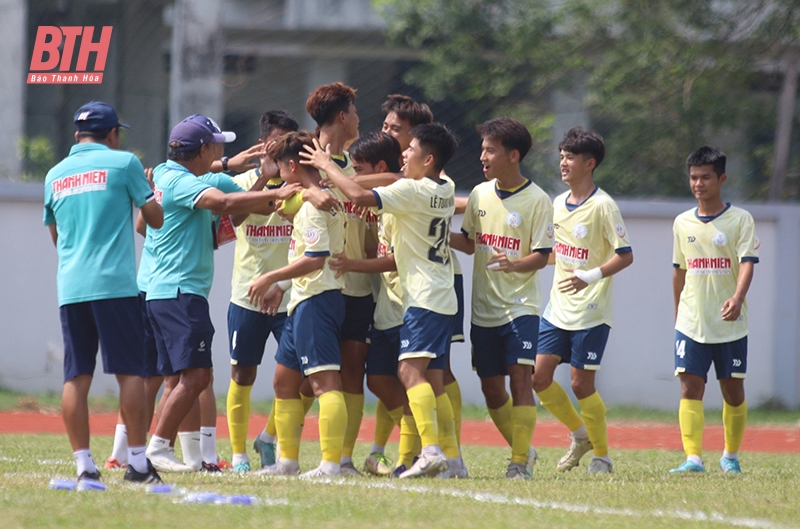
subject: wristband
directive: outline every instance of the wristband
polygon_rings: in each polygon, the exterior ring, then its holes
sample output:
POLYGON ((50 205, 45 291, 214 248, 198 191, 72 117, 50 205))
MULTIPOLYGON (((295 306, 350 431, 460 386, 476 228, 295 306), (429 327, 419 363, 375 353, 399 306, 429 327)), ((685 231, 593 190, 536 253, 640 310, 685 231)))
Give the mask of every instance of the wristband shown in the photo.
POLYGON ((486 268, 489 270, 496 270, 500 268, 500 266, 501 266, 499 262, 494 262, 496 263, 492 263, 488 264, 486 268))
POLYGON ((588 284, 593 283, 603 278, 602 273, 599 267, 597 267, 590 270, 579 270, 577 269, 573 271, 573 274, 581 280, 588 284))
POLYGON ((293 280, 284 280, 276 283, 277 286, 284 292, 285 292, 291 287, 292 281, 293 280))
POLYGON ((220 160, 221 162, 223 171, 227 172, 228 170, 228 163, 229 159, 227 156, 223 156, 220 160))

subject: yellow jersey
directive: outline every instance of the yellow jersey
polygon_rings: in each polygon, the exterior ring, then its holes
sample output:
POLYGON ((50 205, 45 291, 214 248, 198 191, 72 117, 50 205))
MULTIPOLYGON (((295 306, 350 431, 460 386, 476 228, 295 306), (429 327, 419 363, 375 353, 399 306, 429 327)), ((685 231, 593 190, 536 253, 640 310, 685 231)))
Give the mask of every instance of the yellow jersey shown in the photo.
MULTIPOLYGON (((374 316, 374 327, 378 330, 387 330, 402 325, 403 321, 403 291, 397 271, 390 271, 379 274, 381 281, 380 288, 378 292, 374 316)), ((394 253, 393 243, 395 235, 396 224, 394 215, 385 213, 379 216, 378 246, 377 257, 386 257, 394 253)))

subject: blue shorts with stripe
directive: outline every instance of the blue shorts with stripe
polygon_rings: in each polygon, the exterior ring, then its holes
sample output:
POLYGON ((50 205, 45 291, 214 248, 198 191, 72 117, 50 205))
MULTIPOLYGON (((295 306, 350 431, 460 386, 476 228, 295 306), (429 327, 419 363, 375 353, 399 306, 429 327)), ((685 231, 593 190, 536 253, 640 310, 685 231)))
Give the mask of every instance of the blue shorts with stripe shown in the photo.
POLYGON ((174 375, 185 369, 194 368, 213 368, 211 346, 215 330, 211 321, 207 299, 199 295, 178 293, 176 298, 150 300, 146 302, 149 318, 154 330, 158 351, 158 370, 161 375, 168 376, 174 375))
POLYGON ((429 310, 416 307, 409 307, 406 311, 403 318, 403 324, 400 331, 400 353, 399 360, 410 358, 425 357, 431 359, 428 369, 445 369, 447 364, 453 327, 453 316, 440 314, 429 310))
POLYGON ((329 290, 307 299, 297 305, 287 319, 275 358, 276 362, 288 368, 301 372, 305 376, 324 371, 339 371, 341 362, 340 348, 339 344, 341 328, 344 318, 345 306, 344 297, 340 290, 329 290))
POLYGON ((454 288, 457 299, 457 313, 454 317, 453 326, 452 342, 465 342, 464 329, 464 297, 463 274, 454 274, 454 288))
POLYGON ((63 373, 65 382, 72 380, 81 375, 94 375, 99 345, 105 373, 112 374, 142 376, 144 367, 143 327, 138 296, 129 297, 97 300, 63 305, 59 308, 64 347, 63 373))
POLYGON ((508 366, 516 364, 534 365, 537 352, 537 344, 539 329, 539 317, 532 315, 518 317, 504 325, 496 327, 484 327, 473 324, 470 332, 472 347, 472 365, 480 378, 508 375, 508 366))
POLYGON ((717 380, 733 378, 745 379, 747 367, 747 336, 731 342, 711 344, 701 343, 693 340, 676 329, 675 348, 675 376, 686 373, 702 377, 707 383, 707 375, 712 363, 714 364, 717 380))
POLYGON ((154 331, 147 314, 146 297, 146 292, 139 292, 139 298, 141 315, 143 323, 144 357, 144 369, 143 376, 147 378, 151 378, 156 376, 160 376, 158 369, 158 353, 154 331))
POLYGON ((354 341, 362 343, 367 343, 367 339, 372 326, 375 307, 375 302, 372 294, 366 296, 356 297, 344 295, 345 307, 345 318, 342 326, 340 339, 343 341, 354 341))
POLYGON ((286 312, 273 315, 268 315, 230 303, 228 309, 227 317, 229 350, 231 359, 231 364, 246 367, 259 366, 262 361, 266 344, 270 334, 274 335, 276 342, 280 342, 287 316, 286 312))
POLYGON ((544 318, 541 318, 539 327, 538 354, 552 354, 560 357, 560 363, 567 363, 579 369, 590 370, 599 370, 609 333, 610 327, 604 324, 587 329, 572 331, 562 329, 555 326, 544 318))
POLYGON ((398 326, 384 330, 378 330, 373 328, 370 333, 370 341, 366 369, 367 375, 393 376, 397 376, 398 361, 400 350, 400 332, 402 326, 398 326))

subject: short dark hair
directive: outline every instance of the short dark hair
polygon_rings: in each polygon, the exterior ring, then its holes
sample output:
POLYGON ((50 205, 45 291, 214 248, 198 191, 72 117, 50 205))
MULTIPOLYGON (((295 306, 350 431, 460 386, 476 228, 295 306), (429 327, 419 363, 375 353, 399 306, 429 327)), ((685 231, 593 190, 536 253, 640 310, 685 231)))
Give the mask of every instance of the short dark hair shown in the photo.
POLYGON ((415 126, 410 132, 411 136, 417 140, 422 149, 426 151, 434 157, 434 170, 441 171, 455 153, 458 148, 458 140, 453 132, 444 125, 440 123, 429 123, 415 126))
POLYGON ((282 161, 293 160, 299 162, 300 158, 299 153, 305 151, 304 146, 308 145, 313 147, 313 139, 316 137, 306 130, 300 130, 302 131, 290 132, 281 136, 269 147, 268 152, 269 156, 276 162, 282 161))
POLYGON ((596 163, 595 169, 601 164, 605 156, 605 147, 603 139, 601 135, 592 131, 586 131, 580 127, 572 127, 564 136, 558 147, 559 151, 565 151, 573 154, 577 154, 594 158, 596 163))
POLYGON ((434 119, 433 113, 428 105, 424 103, 419 103, 412 98, 408 96, 400 94, 393 94, 388 96, 386 101, 382 104, 381 109, 385 116, 392 112, 396 113, 399 118, 408 121, 411 127, 419 125, 432 123, 434 119))
MULTIPOLYGON (((171 148, 168 152, 167 156, 169 160, 177 162, 187 162, 199 157, 201 152, 202 146, 201 147, 193 150, 183 151, 173 151, 171 148)), ((179 142, 176 141, 169 144, 170 147, 180 148, 183 145, 179 142)))
POLYGON ((726 173, 726 156, 722 151, 715 147, 711 146, 703 146, 691 153, 687 159, 687 170, 693 166, 708 165, 712 165, 715 173, 718 177, 726 173))
POLYGON ((355 104, 357 90, 340 82, 319 86, 309 96, 306 103, 306 111, 320 127, 327 124, 332 123, 336 116, 340 112, 347 112, 351 104, 355 104))
POLYGON ((112 127, 114 128, 106 129, 90 130, 82 131, 78 131, 78 140, 89 138, 95 140, 105 140, 108 136, 114 129, 118 129, 120 127, 112 127))
POLYGON ((400 146, 396 139, 389 134, 379 131, 374 131, 356 140, 349 148, 349 153, 352 159, 361 162, 365 162, 375 166, 381 161, 385 162, 389 171, 395 173, 400 172, 400 165, 399 161, 402 154, 400 146))
POLYGON ((286 112, 282 110, 269 110, 262 115, 260 119, 260 131, 262 140, 267 138, 274 130, 278 129, 287 131, 287 132, 299 130, 299 124, 286 112))
POLYGON ((501 117, 490 120, 477 126, 476 129, 483 138, 487 138, 499 141, 506 150, 518 150, 521 162, 532 147, 532 138, 526 127, 520 122, 512 118, 501 117))

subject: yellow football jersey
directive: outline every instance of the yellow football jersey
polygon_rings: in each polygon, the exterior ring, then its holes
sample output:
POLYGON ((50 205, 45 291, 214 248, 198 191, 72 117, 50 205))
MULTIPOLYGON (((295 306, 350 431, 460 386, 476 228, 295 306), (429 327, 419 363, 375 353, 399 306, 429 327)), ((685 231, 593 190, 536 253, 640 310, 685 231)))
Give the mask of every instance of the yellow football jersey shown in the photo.
POLYGON ((679 300, 676 329, 697 342, 704 343, 724 343, 737 340, 747 335, 747 301, 742 304, 740 317, 735 321, 722 321, 721 310, 723 303, 735 294, 741 261, 758 262, 758 241, 752 216, 747 211, 729 205, 723 212, 712 218, 700 218, 697 214, 697 208, 684 212, 675 219, 673 227, 674 240, 673 253, 673 265, 686 271, 685 284, 679 300))
POLYGON ((446 315, 457 314, 457 303, 454 287, 454 274, 449 241, 451 220, 454 213, 454 183, 446 178, 440 183, 428 177, 417 180, 404 178, 388 186, 374 189, 380 213, 392 213, 396 220, 396 236, 394 240, 394 248, 399 276, 403 289, 404 309, 415 307, 446 315))
MULTIPOLYGON (((293 230, 292 223, 282 219, 276 212, 268 216, 252 214, 247 217, 241 225, 237 227, 232 277, 231 303, 258 312, 259 308, 249 303, 248 288, 262 274, 287 265, 287 254, 293 230)), ((258 169, 254 169, 231 178, 243 189, 250 189, 259 177, 258 169)), ((285 182, 278 178, 268 181, 267 188, 281 187, 285 182)), ((290 295, 285 295, 278 312, 286 312, 290 295)))
POLYGON ((549 302, 542 317, 563 330, 583 330, 605 324, 613 326, 613 300, 612 277, 607 277, 593 283, 578 293, 561 293, 557 283, 573 274, 567 270, 576 269, 588 270, 600 266, 609 260, 616 251, 631 251, 626 228, 618 207, 612 198, 600 188, 596 188, 594 193, 580 205, 568 207, 566 201, 571 193, 567 192, 555 198, 553 205, 553 214, 555 266, 554 279, 549 302))
POLYGON ((462 229, 475 244, 472 291, 472 323, 485 327, 495 327, 504 325, 521 316, 540 314, 541 292, 538 271, 505 273, 486 269, 486 265, 495 254, 494 248, 500 249, 512 260, 519 260, 538 250, 551 251, 553 244, 553 208, 549 197, 544 191, 531 181, 512 193, 497 189, 496 180, 477 185, 470 194, 462 229))
MULTIPOLYGON (((403 324, 403 294, 398 272, 394 271, 380 273, 381 284, 378 292, 374 317, 374 327, 378 330, 387 330, 403 324)), ((396 229, 394 215, 385 213, 379 216, 378 247, 377 257, 385 257, 394 253, 393 243, 396 229)))
POLYGON ((293 263, 305 255, 312 256, 326 256, 323 268, 292 280, 292 289, 288 309, 289 315, 301 301, 330 290, 340 290, 344 288, 344 278, 335 279, 336 272, 329 267, 331 256, 344 251, 346 222, 344 212, 340 210, 333 212, 317 210, 311 203, 305 202, 294 218, 294 228, 288 252, 288 264, 293 263))

